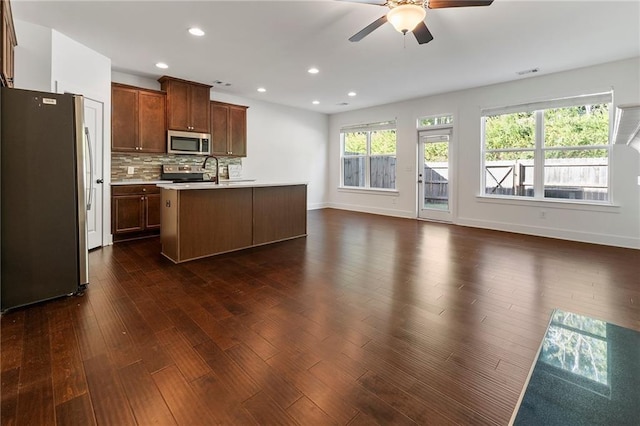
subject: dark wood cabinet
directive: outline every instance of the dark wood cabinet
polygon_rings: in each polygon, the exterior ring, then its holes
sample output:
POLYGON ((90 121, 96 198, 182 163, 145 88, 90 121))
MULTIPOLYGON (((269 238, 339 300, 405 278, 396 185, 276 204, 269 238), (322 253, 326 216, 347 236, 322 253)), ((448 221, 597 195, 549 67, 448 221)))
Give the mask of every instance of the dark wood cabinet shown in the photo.
POLYGON ((307 186, 303 184, 261 187, 235 186, 220 186, 209 189, 162 189, 161 213, 161 235, 162 253, 176 263, 294 238, 305 236, 307 225, 307 186))
POLYGON ((7 87, 14 87, 14 49, 17 44, 17 40, 12 16, 11 7, 9 0, 1 0, 0 9, 0 34, 2 38, 0 42, 0 85, 7 87))
POLYGON ((166 96, 163 92, 144 89, 112 82, 112 151, 123 152, 166 153, 166 96))
POLYGON ((161 199, 160 188, 151 184, 149 185, 124 185, 112 186, 112 233, 115 241, 119 241, 150 236, 158 235, 160 227, 160 203, 161 199))
POLYGON ((161 89, 167 93, 167 123, 168 129, 173 130, 197 132, 202 133, 210 133, 209 112, 210 90, 212 86, 179 79, 167 76, 163 76, 158 80, 161 84, 161 89))
POLYGON ((210 102, 212 155, 225 156, 246 157, 247 153, 246 123, 247 111, 248 107, 244 106, 213 101, 210 102))
POLYGON ((292 185, 290 186, 256 187, 253 191, 253 244, 258 245, 270 242, 283 240, 306 234, 307 222, 307 185, 292 185))

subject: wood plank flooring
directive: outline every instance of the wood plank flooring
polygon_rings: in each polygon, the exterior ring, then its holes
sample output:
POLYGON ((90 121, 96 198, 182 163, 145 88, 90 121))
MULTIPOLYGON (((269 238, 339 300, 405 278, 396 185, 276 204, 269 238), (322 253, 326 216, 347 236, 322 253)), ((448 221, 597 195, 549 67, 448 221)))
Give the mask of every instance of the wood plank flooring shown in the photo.
POLYGON ((1 323, 2 425, 132 425, 137 424, 224 425, 507 424, 542 339, 551 311, 555 307, 604 319, 640 331, 640 251, 327 209, 309 212, 308 237, 178 265, 161 257, 159 238, 117 244, 90 252, 90 285, 84 297, 68 297, 4 314, 1 323))

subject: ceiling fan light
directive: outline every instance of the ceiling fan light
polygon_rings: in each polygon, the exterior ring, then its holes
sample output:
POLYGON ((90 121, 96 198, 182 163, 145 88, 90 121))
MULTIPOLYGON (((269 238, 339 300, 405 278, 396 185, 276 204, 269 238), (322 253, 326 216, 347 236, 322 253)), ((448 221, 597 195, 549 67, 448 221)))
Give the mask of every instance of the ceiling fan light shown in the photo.
POLYGON ((404 33, 413 31, 418 24, 423 21, 426 15, 425 9, 421 6, 410 4, 404 4, 392 8, 386 15, 387 19, 398 32, 404 33))

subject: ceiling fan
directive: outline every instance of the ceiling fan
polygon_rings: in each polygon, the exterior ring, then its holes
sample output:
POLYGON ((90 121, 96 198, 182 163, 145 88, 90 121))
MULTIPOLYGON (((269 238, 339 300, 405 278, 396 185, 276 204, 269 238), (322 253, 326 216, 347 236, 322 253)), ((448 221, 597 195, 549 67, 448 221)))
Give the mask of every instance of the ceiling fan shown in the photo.
POLYGON ((342 0, 351 2, 364 3, 381 6, 385 6, 389 8, 389 12, 385 15, 373 22, 351 37, 349 41, 354 42, 358 42, 388 21, 393 25, 396 30, 404 34, 408 32, 412 32, 419 44, 425 44, 433 40, 433 36, 427 27, 424 21, 426 14, 426 8, 433 9, 458 7, 481 6, 489 6, 494 0, 342 0))

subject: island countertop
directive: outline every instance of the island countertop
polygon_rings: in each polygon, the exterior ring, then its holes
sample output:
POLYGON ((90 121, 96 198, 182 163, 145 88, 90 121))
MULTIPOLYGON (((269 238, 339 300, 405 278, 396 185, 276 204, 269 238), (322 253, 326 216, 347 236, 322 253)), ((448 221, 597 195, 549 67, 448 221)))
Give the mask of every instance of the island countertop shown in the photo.
POLYGON ((201 182, 179 183, 170 183, 166 182, 158 183, 157 186, 164 189, 177 190, 192 190, 215 189, 243 188, 273 187, 303 185, 307 185, 307 182, 275 182, 246 180, 231 180, 227 181, 223 180, 218 184, 211 182, 201 182))

